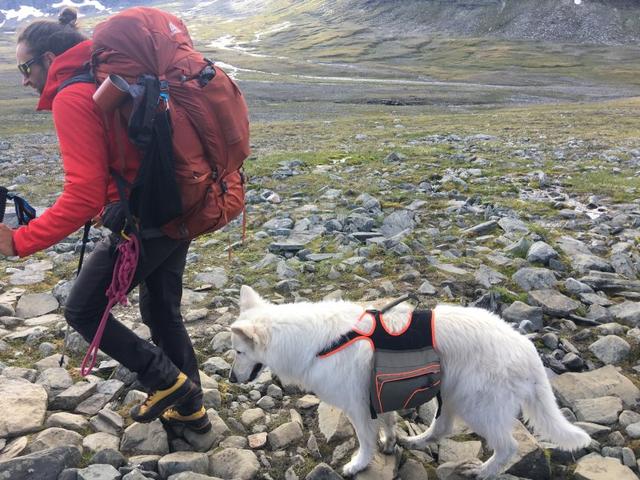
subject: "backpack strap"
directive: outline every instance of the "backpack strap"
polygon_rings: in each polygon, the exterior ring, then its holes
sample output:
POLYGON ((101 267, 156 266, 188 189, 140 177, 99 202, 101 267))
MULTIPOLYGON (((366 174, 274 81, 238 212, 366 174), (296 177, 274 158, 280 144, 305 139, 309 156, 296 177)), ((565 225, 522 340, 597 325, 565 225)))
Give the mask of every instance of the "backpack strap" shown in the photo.
POLYGON ((57 94, 65 88, 73 84, 78 83, 95 83, 95 78, 90 71, 87 71, 74 76, 73 76, 66 80, 61 83, 57 90, 57 94))

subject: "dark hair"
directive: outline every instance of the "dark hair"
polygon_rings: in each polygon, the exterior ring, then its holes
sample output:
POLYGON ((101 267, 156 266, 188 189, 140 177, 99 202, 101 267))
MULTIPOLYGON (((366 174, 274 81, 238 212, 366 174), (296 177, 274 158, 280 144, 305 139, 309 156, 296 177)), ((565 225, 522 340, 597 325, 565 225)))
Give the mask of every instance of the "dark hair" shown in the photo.
POLYGON ((44 54, 46 52, 52 52, 57 56, 86 39, 84 35, 77 30, 76 22, 77 20, 77 9, 66 7, 60 13, 57 21, 49 20, 41 20, 35 21, 25 28, 19 35, 17 41, 18 43, 25 42, 28 46, 31 53, 35 56, 44 54))

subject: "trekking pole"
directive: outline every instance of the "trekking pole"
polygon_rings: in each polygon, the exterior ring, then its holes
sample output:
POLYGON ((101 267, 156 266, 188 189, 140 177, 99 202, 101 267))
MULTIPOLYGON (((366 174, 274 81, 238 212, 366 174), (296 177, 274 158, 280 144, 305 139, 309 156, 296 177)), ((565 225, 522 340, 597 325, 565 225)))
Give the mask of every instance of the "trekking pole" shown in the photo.
POLYGON ((7 188, 3 187, 0 187, 0 222, 2 222, 3 221, 6 209, 7 196, 8 192, 7 188))

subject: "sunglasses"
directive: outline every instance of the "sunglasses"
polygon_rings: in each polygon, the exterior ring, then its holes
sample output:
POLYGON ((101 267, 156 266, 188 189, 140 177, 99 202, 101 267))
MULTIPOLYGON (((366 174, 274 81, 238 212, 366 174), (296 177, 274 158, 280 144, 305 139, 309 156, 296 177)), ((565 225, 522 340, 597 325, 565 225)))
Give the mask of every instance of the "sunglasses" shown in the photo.
POLYGON ((24 77, 28 77, 30 75, 31 71, 31 66, 38 61, 39 61, 42 56, 42 54, 41 54, 23 63, 18 65, 18 68, 24 77))

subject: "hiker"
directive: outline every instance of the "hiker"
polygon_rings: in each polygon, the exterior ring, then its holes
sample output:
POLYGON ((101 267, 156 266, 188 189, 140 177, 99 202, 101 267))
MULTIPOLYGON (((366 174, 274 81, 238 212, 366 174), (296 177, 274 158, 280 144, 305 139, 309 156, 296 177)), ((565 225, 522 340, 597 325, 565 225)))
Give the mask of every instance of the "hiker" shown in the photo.
MULTIPOLYGON (((32 23, 20 33, 17 41, 16 58, 25 85, 34 88, 40 95, 37 110, 51 110, 59 142, 65 177, 63 192, 52 206, 26 226, 13 230, 0 223, 0 254, 24 257, 59 242, 91 220, 110 229, 113 233, 99 242, 82 267, 66 302, 65 320, 89 342, 94 337, 107 302, 105 292, 111 283, 117 245, 123 241, 121 234, 126 217, 111 170, 116 171, 129 183, 134 180, 141 161, 141 153, 127 138, 126 132, 113 127, 117 112, 109 115, 99 110, 92 97, 96 89, 95 83, 79 82, 64 86, 64 82, 76 75, 91 58, 91 41, 79 32, 76 26, 77 12, 71 8, 64 8, 57 21, 39 20, 32 23)), ((99 348, 137 375, 139 382, 150 392, 147 401, 131 410, 131 417, 137 422, 149 422, 159 417, 170 424, 179 423, 197 432, 205 432, 212 428, 204 407, 196 355, 180 314, 183 276, 190 240, 179 240, 161 235, 141 240, 142 255, 137 265, 130 289, 140 285, 140 310, 143 322, 150 328, 153 343, 142 339, 110 314, 99 348)))

